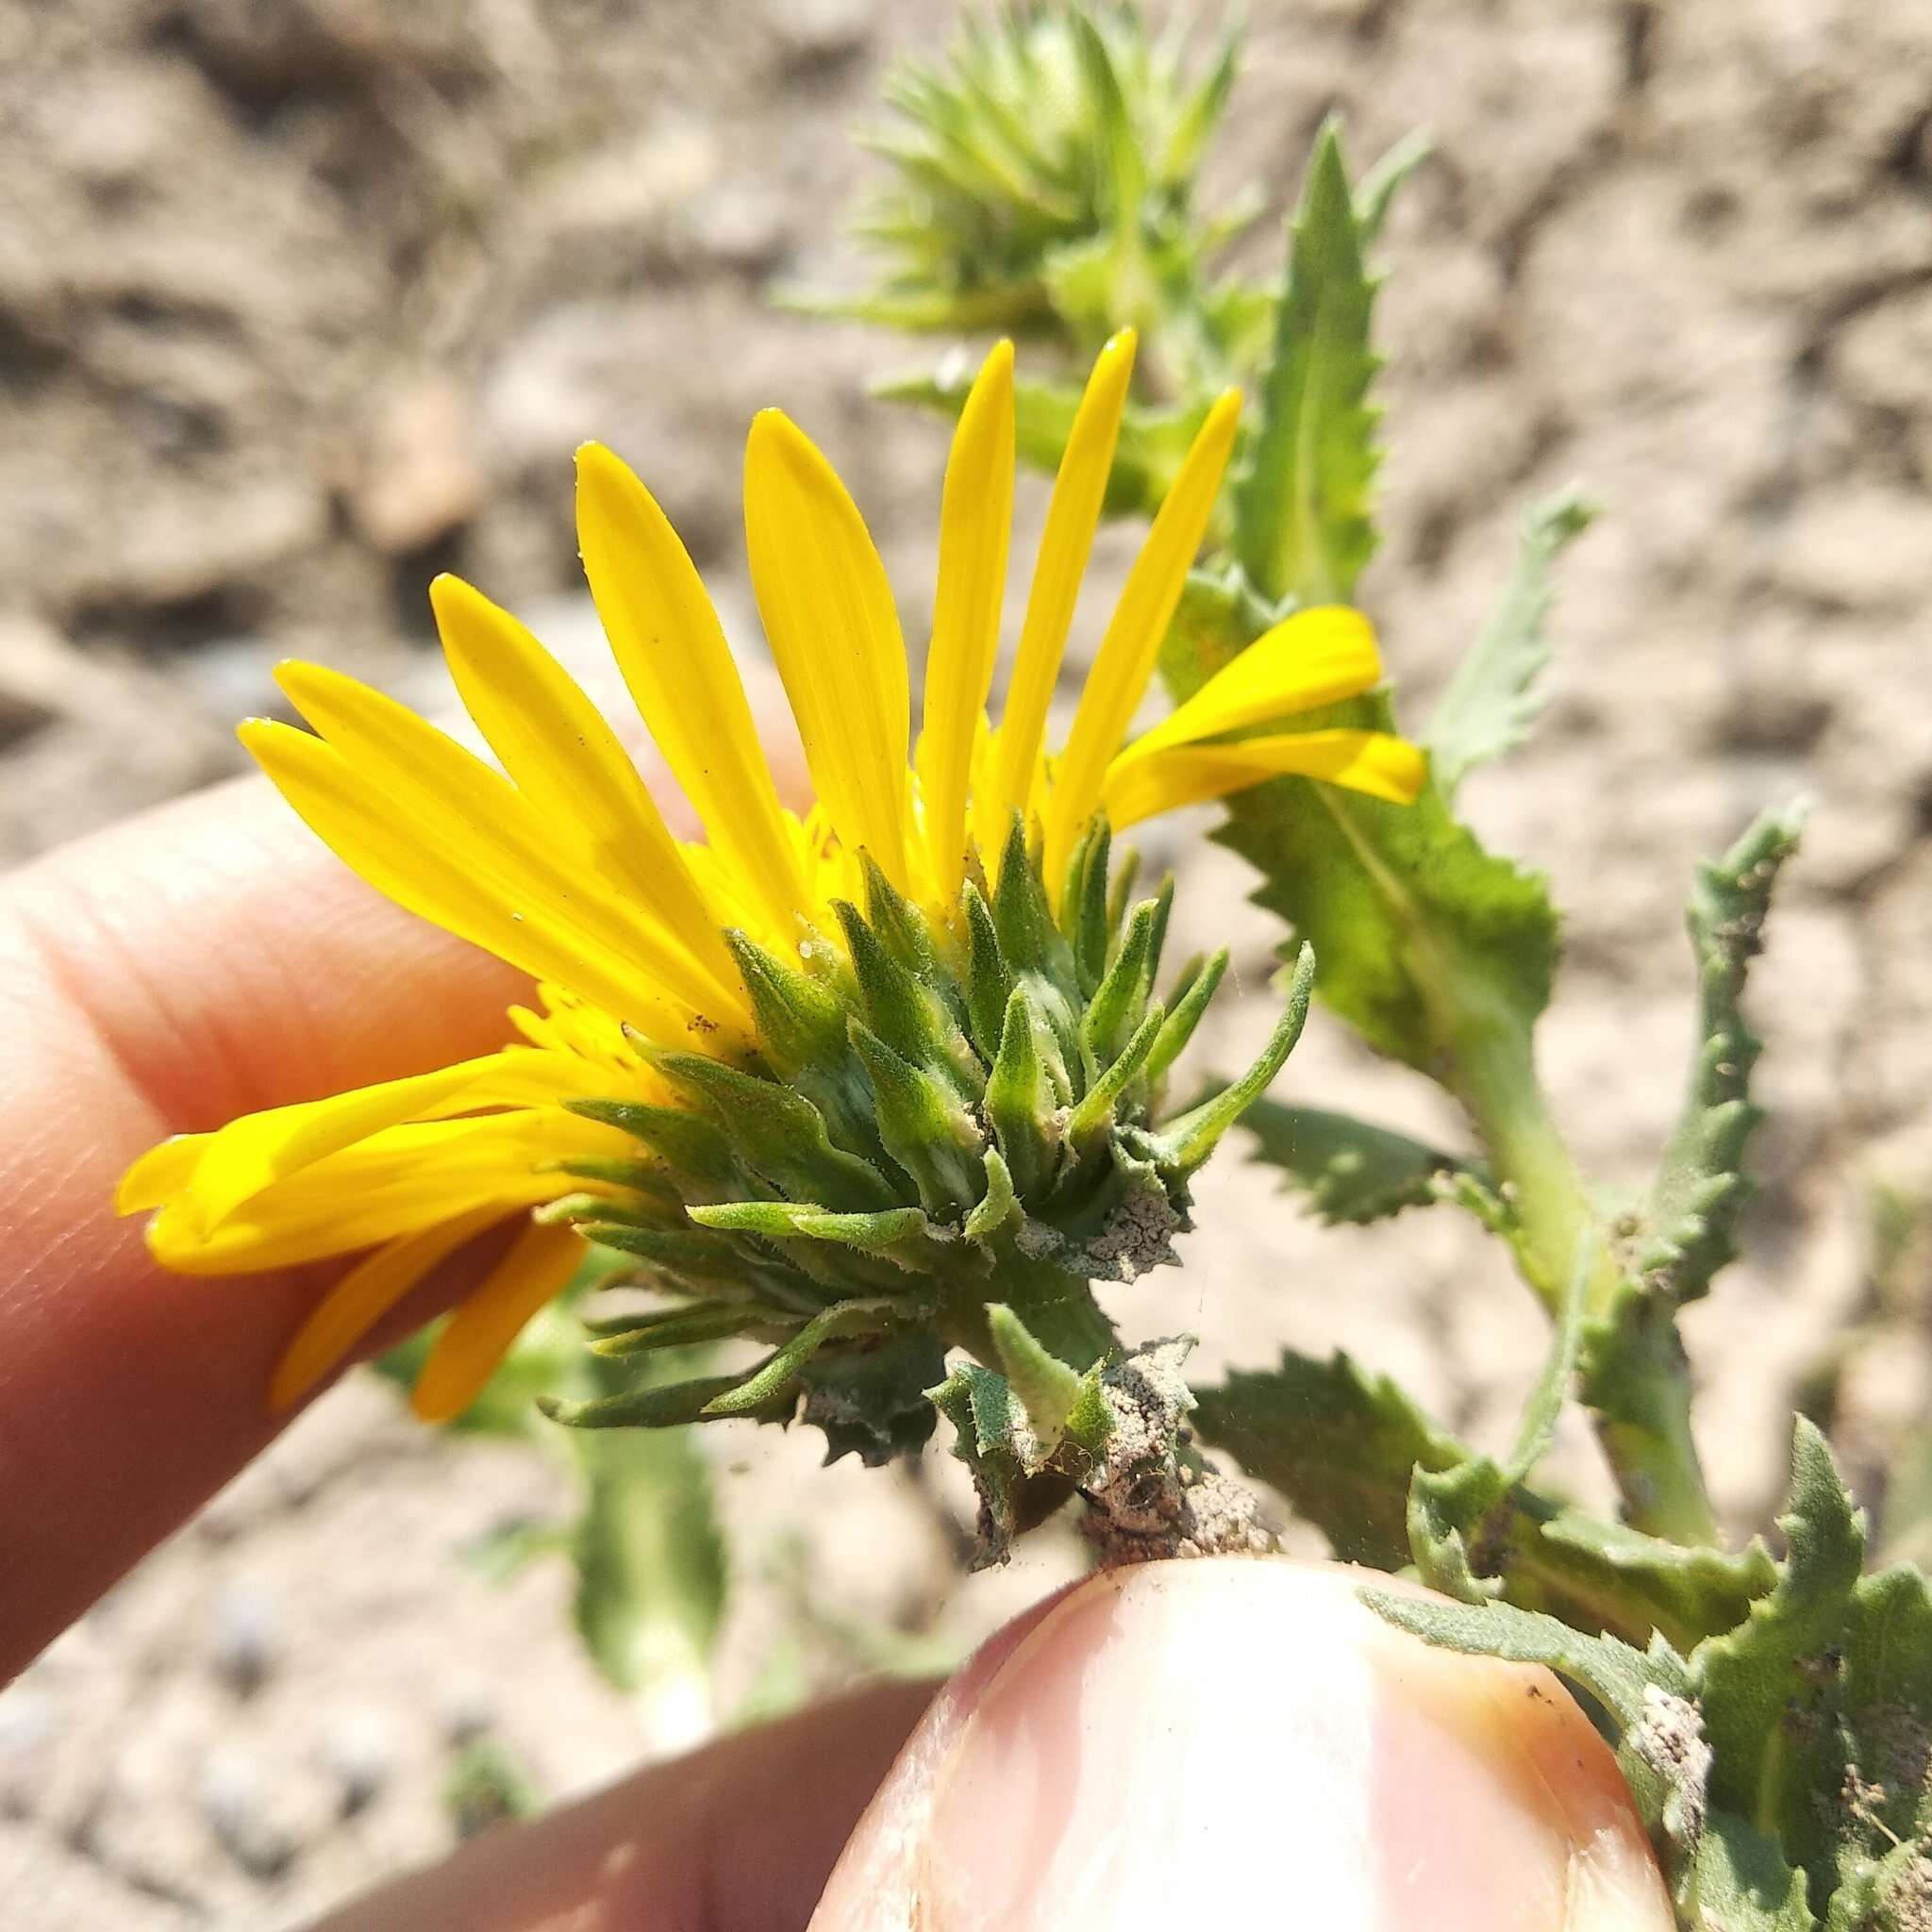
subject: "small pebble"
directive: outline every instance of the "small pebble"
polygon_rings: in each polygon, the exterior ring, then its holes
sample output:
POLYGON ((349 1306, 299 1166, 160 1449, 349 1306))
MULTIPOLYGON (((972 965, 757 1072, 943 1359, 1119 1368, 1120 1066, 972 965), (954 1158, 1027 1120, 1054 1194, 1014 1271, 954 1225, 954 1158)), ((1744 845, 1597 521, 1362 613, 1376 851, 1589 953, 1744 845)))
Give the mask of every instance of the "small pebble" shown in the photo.
POLYGON ((359 1707, 341 1712, 329 1722, 322 1737, 322 1755, 325 1767, 339 1784, 341 1814, 347 1818, 362 1811, 380 1794, 393 1774, 398 1755, 394 1724, 380 1712, 359 1707))
POLYGON ((252 1755, 233 1747, 220 1747, 210 1754, 204 1766, 199 1793, 203 1812, 212 1832, 239 1867, 258 1880, 278 1876, 293 1859, 297 1847, 291 1832, 273 1816, 261 1766, 252 1755))
POLYGON ((213 1608, 212 1663, 217 1675, 239 1698, 253 1696, 275 1667, 280 1653, 280 1619, 271 1595, 258 1584, 244 1579, 229 1582, 219 1593, 213 1608))

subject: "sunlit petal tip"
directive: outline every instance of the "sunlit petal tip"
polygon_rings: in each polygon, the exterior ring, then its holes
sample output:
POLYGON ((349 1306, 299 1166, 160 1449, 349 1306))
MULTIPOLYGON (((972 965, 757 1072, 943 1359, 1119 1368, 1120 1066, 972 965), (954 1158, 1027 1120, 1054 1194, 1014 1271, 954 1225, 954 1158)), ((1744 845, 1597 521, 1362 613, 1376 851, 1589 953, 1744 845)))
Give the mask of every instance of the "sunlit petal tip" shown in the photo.
POLYGON ((281 720, 260 717, 252 717, 241 721, 236 727, 236 738, 249 753, 260 761, 266 754, 272 754, 275 746, 281 739, 289 737, 303 738, 310 735, 281 720))
POLYGON ((175 1135, 155 1145, 138 1158, 123 1175, 114 1195, 114 1212, 124 1216, 157 1208, 186 1185, 208 1137, 204 1135, 175 1135))
POLYGON ((462 613, 482 609, 493 610, 498 608, 482 591, 463 578, 452 573, 443 572, 432 578, 428 588, 428 596, 432 610, 440 625, 462 613))

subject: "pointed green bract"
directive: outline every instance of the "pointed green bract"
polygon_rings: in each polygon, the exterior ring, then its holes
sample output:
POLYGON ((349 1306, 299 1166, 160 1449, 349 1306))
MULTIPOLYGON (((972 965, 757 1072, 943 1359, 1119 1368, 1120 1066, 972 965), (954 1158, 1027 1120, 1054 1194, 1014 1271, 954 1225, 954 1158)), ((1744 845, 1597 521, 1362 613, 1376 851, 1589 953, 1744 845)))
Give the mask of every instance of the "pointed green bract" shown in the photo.
POLYGON ((982 1143, 974 1122, 951 1089, 903 1058, 855 1018, 851 1036, 873 1084, 878 1127, 888 1154, 915 1184, 922 1207, 942 1215, 963 1212, 976 1203, 983 1180, 982 1143))
POLYGON ((1002 953, 991 908, 977 887, 968 881, 962 899, 966 918, 968 952, 966 980, 966 999, 974 1046, 984 1060, 991 1063, 999 1049, 1007 1008, 1016 984, 1002 953))
POLYGON ((1055 1174, 1063 1128, 1039 1047, 1037 1024, 1025 989, 1016 987, 1008 1003, 998 1053, 989 1078, 985 1105, 1001 1154, 1018 1191, 1031 1193, 1046 1186, 1055 1174))
POLYGON ((688 1105, 584 1102, 584 1116, 627 1131, 657 1158, 586 1162, 587 1186, 547 1210, 629 1263, 639 1283, 677 1297, 676 1306, 612 1318, 596 1332, 598 1357, 614 1367, 707 1338, 755 1337, 777 1345, 766 1364, 722 1382, 610 1393, 560 1407, 558 1419, 584 1426, 655 1425, 740 1416, 823 1421, 835 1451, 873 1459, 918 1446, 931 1425, 924 1391, 942 1381, 932 1351, 957 1347, 999 1361, 990 1306, 1008 1307, 1040 1346, 1081 1373, 1118 1353, 1091 1283, 1131 1278, 1174 1258, 1174 1239, 1188 1226, 1189 1177, 1225 1125, 1278 1067, 1306 1012, 1308 966, 1298 974, 1287 1022, 1245 1080, 1174 1124, 1161 1121, 1150 1062, 1162 1042, 1176 1051, 1219 981, 1224 957, 1191 974, 1178 1039, 1155 991, 1172 882, 1129 915, 1104 819, 1078 839, 1058 917, 1016 813, 991 903, 974 862, 953 920, 930 917, 869 866, 865 908, 835 904, 842 949, 804 930, 795 965, 740 935, 728 936, 757 1017, 754 1048, 741 1065, 653 1047, 648 1060, 688 1105))
MULTIPOLYGON (((1091 992, 1080 1028, 1082 1045, 1095 1068, 1108 1066, 1114 1058, 1124 1033, 1143 1008, 1156 962, 1152 950, 1157 907, 1149 900, 1135 909, 1114 956, 1091 992)), ((1105 949, 1104 932, 1098 945, 1105 949)))
POLYGON ((658 1069, 699 1100, 711 1104, 742 1165, 774 1186, 824 1207, 843 1210, 867 1210, 892 1205, 891 1187, 867 1159, 833 1145, 824 1117, 802 1093, 697 1055, 665 1054, 657 1057, 658 1069))
POLYGON ((1557 556, 1591 523, 1595 511, 1574 493, 1561 494, 1535 508, 1524 520, 1518 559, 1499 608, 1463 658, 1432 714, 1424 736, 1435 782, 1445 800, 1452 800, 1463 777, 1475 766, 1502 755, 1526 740, 1541 704, 1538 683, 1552 653, 1543 629, 1552 599, 1550 572, 1557 556))
POLYGON ((634 1321, 632 1325, 596 1336, 591 1343, 592 1354, 616 1360, 668 1348, 741 1336, 770 1323, 760 1310, 728 1303, 705 1303, 661 1311, 634 1321))
POLYGON ((814 1318, 740 1383, 706 1402, 703 1414, 712 1417, 750 1414, 792 1385, 800 1369, 828 1342, 839 1339, 880 1334, 908 1312, 904 1304, 885 1299, 853 1300, 841 1303, 814 1318))
POLYGON ((920 1208, 897 1208, 873 1212, 834 1212, 793 1202, 745 1202, 695 1207, 690 1210, 692 1220, 704 1228, 762 1235, 774 1240, 792 1238, 830 1241, 866 1250, 882 1249, 923 1236, 930 1225, 920 1208))
MULTIPOLYGON (((1097 1370, 1083 1375, 1047 1352, 1010 1307, 995 1303, 987 1309, 993 1346, 1009 1385, 1024 1410, 1043 1456, 1050 1456, 1081 1414, 1089 1382, 1097 1382, 1097 1370)), ((1105 1440, 1101 1443, 1084 1446, 1096 1455, 1105 1440)))
POLYGON ((836 992, 771 955, 741 932, 730 931, 724 936, 753 1004, 760 1048, 781 1077, 834 1058, 845 1038, 845 1007, 836 992))
POLYGON ((971 1054, 941 1001, 929 989, 929 984, 893 956, 854 908, 840 901, 834 908, 843 925, 860 991, 863 1009, 870 1031, 898 1056, 917 1067, 946 1068, 962 1091, 973 1091, 977 1084, 960 1072, 971 1054))
POLYGON ((564 1103, 570 1111, 629 1133, 658 1153, 669 1166, 700 1182, 730 1186, 737 1175, 737 1167, 728 1139, 704 1116, 683 1109, 621 1101, 577 1100, 564 1103))
POLYGON ((1148 1055, 1144 1074, 1151 1084, 1163 1079, 1193 1036, 1226 971, 1231 956, 1224 946, 1203 962, 1199 970, 1186 978, 1185 991, 1174 1000, 1148 1055))
POLYGON ((1067 1119, 1066 1140, 1078 1158, 1087 1158, 1097 1138, 1109 1134, 1116 1124, 1121 1101, 1141 1069, 1165 1022, 1165 1012, 1158 1004, 1147 1010, 1138 1028, 1112 1062, 1098 1076, 1067 1119))
POLYGON ((1273 1081, 1301 1035, 1317 975, 1314 950, 1304 943, 1297 957, 1284 1011, 1260 1056, 1241 1078, 1166 1126, 1160 1135, 1164 1154, 1183 1173, 1190 1173, 1207 1161, 1221 1138, 1273 1081))

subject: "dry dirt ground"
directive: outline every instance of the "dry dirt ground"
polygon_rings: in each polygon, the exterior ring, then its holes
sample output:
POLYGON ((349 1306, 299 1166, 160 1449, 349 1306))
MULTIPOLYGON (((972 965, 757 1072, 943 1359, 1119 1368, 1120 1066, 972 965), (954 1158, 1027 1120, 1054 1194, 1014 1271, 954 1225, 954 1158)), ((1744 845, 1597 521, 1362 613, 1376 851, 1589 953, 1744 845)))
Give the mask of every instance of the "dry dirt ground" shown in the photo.
MULTIPOLYGON (((1776 1490, 1790 1392, 1859 1295, 1870 1185, 1932 1182, 1932 754, 1926 614, 1932 608, 1932 10, 1837 0, 1257 0, 1227 169, 1287 193, 1319 117, 1340 104, 1362 158, 1421 124, 1437 142, 1387 234, 1388 542, 1365 591, 1412 706, 1437 690, 1496 589, 1524 502, 1576 479, 1607 512, 1566 560, 1551 709, 1533 747, 1469 790, 1492 838, 1552 872, 1568 912, 1568 964, 1544 1046, 1557 1106, 1595 1174, 1638 1182, 1670 1115, 1690 1033, 1683 883, 1759 804, 1807 787, 1820 806, 1757 979, 1769 1105, 1750 1254, 1691 1322, 1712 1476, 1733 1522, 1754 1522, 1776 1490)), ((276 707, 271 662, 312 653, 435 702, 424 586, 443 566, 578 636, 567 458, 595 434, 644 470, 735 613, 744 610, 735 500, 740 437, 754 408, 781 398, 835 453, 921 620, 941 441, 865 400, 865 381, 905 346, 772 312, 766 284, 842 272, 836 215, 868 165, 850 134, 887 57, 944 31, 937 0, 0 0, 0 858, 13 859, 234 768, 233 720, 276 707)), ((427 1438, 361 1381, 340 1391, 0 1699, 0 1913, 14 1929, 289 1925, 371 1876, 450 1841, 440 1785, 464 1739, 495 1739, 549 1795, 596 1778, 667 1734, 597 1685, 565 1629, 556 1564, 491 1585, 458 1555, 490 1528, 557 1504, 555 1477, 525 1453, 427 1438)), ((1215 1171, 1185 1269, 1119 1298, 1129 1333, 1200 1329, 1210 1363, 1345 1341, 1479 1437, 1503 1432, 1541 1341, 1494 1253, 1446 1212, 1332 1235, 1273 1207, 1268 1176, 1230 1161, 1215 1171)), ((809 1441, 751 1445, 726 1425, 710 1440, 745 1569, 802 1535, 809 1587, 841 1617, 966 1641, 1070 1560, 1052 1545, 1007 1575, 950 1582, 943 1517, 908 1483, 842 1467, 819 1479, 809 1441)), ((1315 1026, 1285 1086, 1399 1123, 1441 1124, 1429 1095, 1315 1026)), ((1236 934, 1243 986, 1260 993, 1271 939, 1232 859, 1191 857, 1183 902, 1196 934, 1236 934)), ((1926 1405, 1924 1346, 1903 1338, 1864 1399, 1876 1418, 1926 1405)), ((752 1593, 726 1647, 727 1706, 774 1642, 771 1592, 752 1593)), ((1259 996, 1231 1008, 1207 1049, 1224 1066, 1267 1020, 1259 996)))

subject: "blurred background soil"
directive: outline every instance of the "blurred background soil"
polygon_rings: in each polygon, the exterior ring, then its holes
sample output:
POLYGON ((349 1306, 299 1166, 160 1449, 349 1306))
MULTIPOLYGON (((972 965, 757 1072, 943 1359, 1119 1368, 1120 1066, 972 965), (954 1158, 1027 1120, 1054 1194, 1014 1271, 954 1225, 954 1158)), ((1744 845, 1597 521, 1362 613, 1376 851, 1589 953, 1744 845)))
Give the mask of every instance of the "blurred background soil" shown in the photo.
MULTIPOLYGON (((1319 118, 1340 105, 1358 165, 1419 125, 1437 143, 1385 235, 1386 542, 1364 591, 1415 718, 1497 594, 1525 503, 1575 480, 1606 512, 1562 562, 1551 708, 1534 744, 1465 794, 1492 840, 1552 872, 1568 917, 1566 971, 1543 1040, 1549 1082, 1588 1167, 1610 1184, 1641 1182, 1672 1113, 1690 1040, 1691 979, 1678 927, 1689 872, 1763 804, 1807 788, 1819 807, 1754 988, 1767 1055, 1750 1256, 1690 1317, 1707 1458, 1729 1522, 1755 1525, 1782 1481, 1782 1415, 1867 1292, 1872 1189, 1932 1181, 1932 10, 1846 0, 1259 0, 1220 172, 1290 197, 1319 118)), ((737 504, 741 438, 755 408, 781 400, 828 448, 871 518, 918 636, 927 612, 942 432, 866 400, 866 381, 919 347, 773 311, 769 285, 850 276, 838 218, 871 165, 852 133, 891 55, 943 37, 951 8, 920 0, 0 0, 0 858, 11 861, 239 767, 234 721, 280 709, 270 666, 310 654, 440 706, 425 585, 459 569, 583 663, 595 654, 570 532, 570 451, 593 435, 630 458, 668 507, 749 651, 737 504)), ((515 1446, 441 1440, 405 1424, 383 1386, 345 1385, 0 1699, 0 1914, 13 1929, 285 1924, 454 1837, 444 1785, 461 1752, 486 1739, 553 1797, 676 1739, 689 1718, 633 1709, 592 1675, 567 1626, 559 1561, 491 1582, 462 1551, 561 1504, 556 1473, 515 1446)), ((1110 1298, 1131 1336, 1198 1329, 1206 1363, 1263 1364, 1279 1342, 1350 1346, 1486 1442, 1504 1437, 1543 1338, 1496 1249, 1446 1210, 1332 1234, 1274 1205, 1270 1175, 1224 1155, 1184 1266, 1110 1298)), ((721 1708, 856 1669, 912 1641, 963 1645, 1072 1562, 1052 1540, 1007 1573, 956 1581, 957 1484, 812 1467, 818 1438, 708 1431, 746 1590, 725 1643, 721 1708)), ((1267 1025, 1270 924, 1243 905, 1243 867, 1176 828, 1155 842, 1187 856, 1181 950, 1232 937, 1241 986, 1204 1050, 1224 1068, 1267 1025)), ((1450 1135, 1432 1094, 1316 1023, 1279 1091, 1450 1135)), ((1924 1345, 1907 1333, 1854 1360, 1839 1433, 1850 1458, 1929 1401, 1924 1345)))

